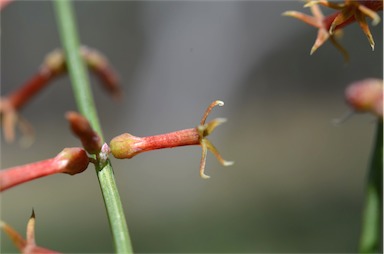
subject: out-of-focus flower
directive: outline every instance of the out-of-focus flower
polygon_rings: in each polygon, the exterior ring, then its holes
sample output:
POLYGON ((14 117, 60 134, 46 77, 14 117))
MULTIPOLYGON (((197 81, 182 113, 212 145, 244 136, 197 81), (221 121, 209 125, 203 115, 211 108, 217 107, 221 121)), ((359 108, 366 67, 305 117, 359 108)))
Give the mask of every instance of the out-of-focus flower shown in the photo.
POLYGON ((383 117, 383 79, 378 79, 370 78, 372 79, 367 79, 355 82, 351 84, 346 88, 345 93, 345 97, 348 104, 352 107, 355 112, 369 112, 381 118, 383 117))
POLYGON ((0 11, 4 9, 5 7, 6 6, 14 0, 0 0, 0 11))
MULTIPOLYGON (((10 94, 6 96, 0 97, 0 112, 4 137, 7 142, 13 142, 15 135, 15 126, 18 125, 22 133, 26 137, 32 137, 33 130, 30 124, 20 116, 19 112, 32 98, 57 77, 63 74, 67 73, 66 61, 64 52, 60 49, 56 49, 47 55, 43 63, 40 67, 38 72, 21 87, 10 94)), ((80 54, 87 65, 101 80, 102 86, 116 99, 121 98, 121 89, 119 85, 117 76, 112 67, 104 56, 99 52, 83 45, 80 49, 80 54)))

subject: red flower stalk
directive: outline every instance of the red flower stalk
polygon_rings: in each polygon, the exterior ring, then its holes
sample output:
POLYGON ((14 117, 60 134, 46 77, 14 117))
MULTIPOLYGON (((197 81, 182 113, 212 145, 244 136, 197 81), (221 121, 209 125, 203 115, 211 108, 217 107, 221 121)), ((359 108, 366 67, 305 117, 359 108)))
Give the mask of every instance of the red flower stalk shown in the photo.
MULTIPOLYGON (((12 142, 14 139, 14 126, 19 122, 21 126, 21 131, 26 135, 31 135, 30 128, 26 123, 26 121, 18 122, 22 120, 18 113, 18 112, 33 96, 39 92, 55 78, 67 72, 65 55, 62 50, 58 49, 48 54, 38 72, 23 86, 6 97, 0 98, 0 113, 2 117, 4 132, 4 136, 7 142, 12 142)), ((121 91, 119 86, 117 77, 105 57, 97 51, 84 46, 80 48, 80 52, 85 62, 100 78, 105 89, 116 98, 121 97, 121 91)))
POLYGON ((22 183, 30 181, 42 177, 47 176, 58 173, 64 173, 68 174, 73 175, 83 172, 87 167, 89 163, 89 159, 86 153, 83 149, 79 148, 64 148, 58 155, 53 158, 37 162, 11 168, 7 169, 0 170, 0 191, 3 191, 7 189, 22 183))
POLYGON ((70 123, 70 126, 72 130, 73 133, 80 139, 85 150, 91 154, 97 154, 100 152, 102 145, 100 136, 95 132, 86 118, 79 114, 75 112, 69 112, 65 114, 67 119, 70 123))
POLYGON ((140 153, 153 150, 167 148, 171 148, 181 146, 196 145, 200 145, 200 136, 196 128, 190 128, 192 129, 187 129, 164 134, 157 135, 145 137, 137 137, 132 135, 128 133, 121 134, 113 139, 110 144, 111 151, 115 158, 122 159, 129 159, 140 153))
POLYGON ((306 23, 319 29, 318 32, 317 38, 311 50, 311 55, 329 38, 334 45, 343 55, 347 62, 349 57, 347 52, 339 43, 334 36, 336 31, 337 31, 349 24, 356 21, 360 26, 365 35, 366 35, 373 50, 374 48, 374 41, 368 25, 365 18, 368 17, 372 19, 372 24, 376 25, 380 22, 380 18, 377 12, 383 10, 383 0, 376 1, 366 0, 347 0, 343 3, 333 3, 326 0, 318 0, 308 2, 305 7, 311 7, 312 16, 296 11, 288 11, 283 13, 283 15, 294 17, 306 23), (319 4, 331 8, 339 10, 340 11, 324 17, 318 5, 319 4))
POLYGON ((14 243, 17 248, 24 254, 58 254, 59 252, 54 251, 41 247, 37 246, 35 240, 35 214, 32 210, 32 214, 28 222, 27 227, 27 238, 25 241, 23 238, 19 233, 10 226, 4 222, 0 221, 0 226, 3 230, 11 239, 14 243))
POLYGON ((110 149, 114 157, 120 159, 131 158, 140 153, 157 149, 170 148, 191 145, 200 145, 202 148, 202 157, 200 165, 200 174, 202 178, 210 178, 204 173, 205 167, 207 152, 209 150, 214 154, 222 165, 227 166, 232 165, 233 162, 224 160, 216 149, 206 137, 219 125, 227 120, 222 118, 215 119, 208 123, 205 123, 207 117, 211 110, 216 106, 222 106, 225 104, 221 101, 214 101, 207 109, 200 123, 197 127, 154 136, 142 137, 137 137, 127 133, 118 136, 112 139, 110 143, 110 149))

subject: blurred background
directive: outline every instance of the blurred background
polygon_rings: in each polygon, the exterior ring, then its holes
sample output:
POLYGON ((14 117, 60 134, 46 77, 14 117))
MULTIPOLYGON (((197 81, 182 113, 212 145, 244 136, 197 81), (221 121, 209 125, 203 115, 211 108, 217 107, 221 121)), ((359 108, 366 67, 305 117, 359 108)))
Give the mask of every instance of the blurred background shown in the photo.
MULTIPOLYGON (((214 252, 357 252, 366 174, 375 132, 375 119, 368 115, 357 115, 339 126, 332 125, 332 120, 344 114, 349 109, 344 100, 344 90, 350 82, 371 77, 382 78, 383 33, 381 24, 371 28, 376 44, 374 53, 357 23, 347 27, 342 42, 352 58, 346 65, 340 53, 328 42, 311 57, 309 52, 316 38, 317 30, 295 19, 281 16, 286 9, 308 12, 299 1, 212 1, 177 2, 173 1, 75 1, 75 7, 81 42, 104 53, 119 74, 124 96, 122 102, 115 102, 103 91, 98 80, 91 75, 92 88, 106 141, 124 132, 139 136, 153 135, 196 126, 207 106, 217 98, 226 102, 224 107, 214 109, 209 118, 225 117, 229 120, 209 137, 226 160, 235 160, 233 167, 222 167, 210 153, 205 170, 212 179, 204 180, 199 177, 200 146, 188 147, 144 153, 130 160, 112 160, 135 252, 187 253, 214 252)), ((56 175, 21 185, 1 194, 1 219, 23 234, 33 207, 36 214, 36 240, 39 245, 59 251, 73 253, 108 253, 114 250, 106 213, 94 169, 91 165, 84 173, 76 176, 56 175)), ((46 55, 60 45, 52 3, 47 1, 15 1, 1 12, 1 96, 5 95, 19 87, 35 73, 46 55)), ((28 149, 1 141, 1 169, 53 157, 65 147, 80 146, 80 142, 72 135, 64 116, 65 112, 76 108, 68 77, 60 77, 33 99, 20 113, 35 127, 36 140, 28 149)), ((7 236, 1 235, 1 252, 16 252, 7 236)))

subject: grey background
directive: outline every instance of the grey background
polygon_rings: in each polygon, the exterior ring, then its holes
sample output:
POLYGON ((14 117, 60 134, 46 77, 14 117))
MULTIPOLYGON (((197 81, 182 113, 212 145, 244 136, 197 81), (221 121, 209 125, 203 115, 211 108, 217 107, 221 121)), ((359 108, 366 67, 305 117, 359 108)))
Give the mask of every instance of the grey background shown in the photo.
MULTIPOLYGON (((369 77, 382 77, 382 25, 371 28, 377 47, 373 53, 357 23, 347 27, 342 42, 351 55, 351 62, 346 66, 337 50, 328 42, 311 57, 309 52, 317 33, 316 29, 289 17, 282 17, 281 13, 287 10, 310 11, 302 8, 302 2, 223 1, 212 2, 138 1, 75 1, 75 6, 81 42, 103 52, 118 71, 124 93, 124 100, 119 103, 113 101, 104 93, 95 77, 91 76, 92 87, 106 141, 124 132, 140 136, 152 135, 196 126, 207 105, 217 98, 227 103, 224 107, 215 109, 210 118, 226 117, 229 121, 217 129, 210 138, 225 158, 236 162, 233 167, 223 168, 210 153, 206 167, 210 180, 199 179, 198 171, 201 149, 196 146, 145 153, 130 160, 112 161, 135 252, 355 252, 358 244, 365 178, 375 128, 374 117, 359 114, 337 128, 330 122, 348 110, 343 98, 344 89, 351 82, 369 77)), ((21 185, 1 194, 1 219, 23 233, 32 208, 37 212, 36 236, 38 245, 64 252, 113 252, 113 247, 103 202, 94 170, 91 165, 85 173, 76 176, 56 175, 21 185)), ((34 74, 47 53, 61 45, 51 2, 15 1, 1 12, 1 94, 5 95, 20 86, 34 74)), ((1 143, 1 169, 52 157, 65 147, 80 146, 79 141, 73 137, 64 118, 65 111, 76 110, 69 78, 63 77, 54 82, 22 110, 22 115, 32 123, 36 132, 36 142, 27 150, 16 144, 1 143)), ((2 252, 16 251, 8 238, 1 235, 2 252)))

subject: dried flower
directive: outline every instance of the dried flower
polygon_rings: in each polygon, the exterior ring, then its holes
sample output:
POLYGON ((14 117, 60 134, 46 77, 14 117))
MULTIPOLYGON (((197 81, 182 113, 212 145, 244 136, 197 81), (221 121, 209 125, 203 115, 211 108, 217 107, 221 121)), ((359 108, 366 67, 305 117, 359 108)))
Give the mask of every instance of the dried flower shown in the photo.
POLYGON ((170 148, 181 146, 194 145, 200 145, 202 148, 202 156, 200 166, 200 174, 202 178, 210 178, 204 173, 205 169, 207 151, 209 150, 213 153, 222 165, 227 166, 232 165, 233 162, 224 160, 214 146, 206 137, 219 125, 226 121, 225 119, 221 118, 214 119, 208 123, 205 123, 207 117, 212 109, 216 106, 222 106, 225 104, 221 101, 214 101, 207 109, 200 123, 197 127, 154 136, 142 137, 137 137, 127 133, 118 136, 112 139, 110 143, 110 149, 114 157, 120 159, 131 158, 140 153, 157 149, 170 148))
POLYGON ((27 239, 25 241, 22 236, 10 226, 4 222, 0 220, 0 226, 3 230, 11 239, 17 248, 24 254, 56 254, 60 252, 53 251, 42 247, 37 246, 35 240, 35 214, 33 210, 32 214, 28 222, 26 235, 27 239))
POLYGON ((3 191, 16 185, 36 179, 42 177, 58 173, 64 173, 72 175, 80 173, 84 171, 87 167, 89 163, 89 159, 85 151, 81 148, 64 148, 58 155, 53 158, 37 162, 11 168, 0 170, 0 191, 3 191))
POLYGON ((359 24, 361 28, 367 37, 372 48, 373 51, 374 47, 374 41, 365 18, 369 17, 373 20, 372 24, 376 25, 380 22, 380 18, 377 12, 383 9, 383 1, 359 0, 345 0, 344 3, 332 3, 325 0, 314 1, 308 1, 305 7, 311 7, 312 16, 296 11, 288 11, 283 13, 283 15, 294 17, 305 22, 306 23, 319 29, 317 37, 310 54, 313 54, 326 40, 330 39, 333 44, 343 55, 346 61, 348 61, 349 57, 347 52, 338 42, 335 37, 335 32, 347 25, 355 21, 359 24), (318 5, 322 5, 331 8, 339 10, 340 11, 324 17, 318 5))
POLYGON ((343 27, 354 21, 356 21, 360 26, 362 30, 367 37, 373 51, 374 49, 374 41, 368 25, 365 18, 368 17, 372 19, 372 25, 377 25, 380 21, 380 16, 376 12, 383 9, 383 0, 347 0, 343 3, 334 3, 324 0, 318 1, 313 1, 306 5, 312 5, 318 3, 322 5, 333 9, 340 10, 333 18, 333 14, 330 19, 325 21, 326 25, 329 26, 329 33, 333 34, 335 30, 343 27))

